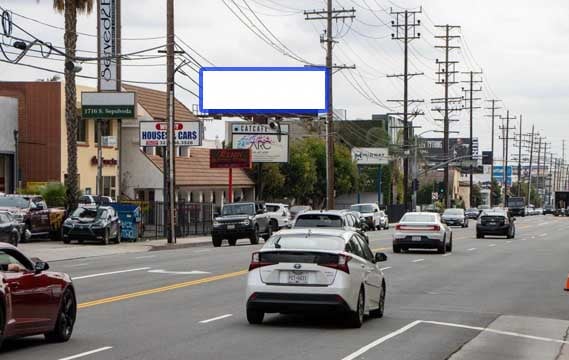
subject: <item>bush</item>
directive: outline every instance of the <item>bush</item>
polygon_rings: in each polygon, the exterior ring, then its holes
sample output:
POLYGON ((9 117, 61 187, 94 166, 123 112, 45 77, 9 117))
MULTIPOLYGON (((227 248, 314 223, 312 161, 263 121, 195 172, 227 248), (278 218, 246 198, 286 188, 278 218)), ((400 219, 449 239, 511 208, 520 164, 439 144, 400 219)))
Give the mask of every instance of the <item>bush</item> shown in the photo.
POLYGON ((39 192, 43 197, 49 207, 65 207, 65 201, 66 189, 64 185, 58 182, 49 183, 40 189, 39 192))

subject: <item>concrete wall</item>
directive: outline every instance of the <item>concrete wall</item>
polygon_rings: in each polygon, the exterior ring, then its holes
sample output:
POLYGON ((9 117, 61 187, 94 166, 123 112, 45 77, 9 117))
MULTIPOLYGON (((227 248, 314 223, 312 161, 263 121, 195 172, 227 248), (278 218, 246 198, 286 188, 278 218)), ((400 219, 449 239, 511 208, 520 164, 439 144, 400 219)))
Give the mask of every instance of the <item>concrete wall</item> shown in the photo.
POLYGON ((18 99, 13 97, 8 97, 0 96, 0 126, 2 130, 0 133, 0 153, 15 153, 15 148, 14 131, 18 129, 18 99))

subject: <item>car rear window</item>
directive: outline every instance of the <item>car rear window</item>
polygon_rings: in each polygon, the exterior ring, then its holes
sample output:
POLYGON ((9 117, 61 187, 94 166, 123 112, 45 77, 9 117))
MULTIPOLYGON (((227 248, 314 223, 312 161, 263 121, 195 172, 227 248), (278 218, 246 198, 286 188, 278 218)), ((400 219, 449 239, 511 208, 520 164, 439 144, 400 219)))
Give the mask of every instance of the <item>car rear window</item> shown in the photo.
POLYGON ((433 222, 435 221, 435 217, 434 215, 426 214, 405 214, 401 220, 401 222, 433 222))
POLYGON ((303 228, 316 227, 324 227, 339 228, 343 226, 341 217, 337 215, 327 214, 300 214, 295 223, 295 227, 303 228))
POLYGON ((353 211, 356 211, 362 213, 369 213, 374 212, 374 207, 371 205, 353 205, 349 208, 353 211))
POLYGON ((281 249, 291 249, 314 250, 326 250, 339 251, 344 250, 345 242, 343 238, 334 236, 323 236, 319 235, 315 236, 297 235, 291 235, 285 236, 279 235, 275 235, 265 244, 264 248, 281 249))
POLYGON ((268 212, 277 212, 279 210, 279 206, 277 205, 267 205, 266 207, 268 212))
POLYGON ((449 215, 461 215, 463 214, 463 210, 461 209, 446 209, 444 212, 444 214, 449 215))

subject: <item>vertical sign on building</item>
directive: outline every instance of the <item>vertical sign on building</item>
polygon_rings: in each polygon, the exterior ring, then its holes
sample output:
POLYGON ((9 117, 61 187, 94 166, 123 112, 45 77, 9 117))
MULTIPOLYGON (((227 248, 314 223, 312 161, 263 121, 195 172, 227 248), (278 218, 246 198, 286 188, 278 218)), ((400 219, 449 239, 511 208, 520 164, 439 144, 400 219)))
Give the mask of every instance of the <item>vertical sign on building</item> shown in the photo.
POLYGON ((117 91, 117 62, 114 56, 116 56, 116 43, 117 39, 116 24, 116 17, 117 13, 116 4, 116 0, 98 0, 98 83, 99 91, 117 91))

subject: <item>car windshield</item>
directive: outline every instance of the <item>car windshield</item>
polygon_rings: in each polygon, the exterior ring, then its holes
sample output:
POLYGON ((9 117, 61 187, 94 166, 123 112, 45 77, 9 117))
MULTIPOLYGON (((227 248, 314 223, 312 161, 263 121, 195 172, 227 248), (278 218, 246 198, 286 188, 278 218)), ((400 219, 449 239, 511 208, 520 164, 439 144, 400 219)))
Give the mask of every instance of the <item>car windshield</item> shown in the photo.
POLYGON ((343 250, 345 246, 345 242, 343 238, 334 236, 324 236, 318 235, 312 236, 300 235, 296 235, 273 236, 263 248, 277 249, 290 249, 323 250, 328 250, 339 251, 343 250))
POLYGON ((280 206, 278 205, 266 205, 267 211, 270 212, 275 212, 279 211, 280 206))
POLYGON ((342 220, 339 215, 327 214, 300 214, 296 221, 295 227, 302 228, 319 227, 323 227, 338 228, 342 227, 342 220))
POLYGON ((79 207, 72 213, 71 218, 87 220, 91 220, 100 219, 105 217, 107 213, 106 209, 98 208, 89 208, 79 207))
POLYGON ((255 208, 254 204, 228 204, 230 205, 225 205, 222 210, 222 214, 223 216, 232 215, 255 215, 255 208))
POLYGON ((21 197, 11 196, 6 196, 4 197, 0 197, 0 207, 5 207, 24 208, 28 208, 29 206, 29 200, 25 198, 21 197))
POLYGON ((475 212, 479 211, 475 208, 470 208, 465 211, 471 212, 475 212))
POLYGON ((426 214, 405 214, 401 220, 401 222, 424 222, 428 223, 431 222, 435 222, 435 217, 434 215, 426 214))
POLYGON ((443 214, 444 215, 462 215, 464 211, 461 209, 446 209, 443 214))
POLYGON ((525 204, 525 202, 523 198, 509 198, 507 202, 509 208, 510 207, 523 207, 525 204))
POLYGON ((362 213, 369 213, 374 212, 374 206, 370 205, 352 205, 350 208, 351 210, 356 211, 362 213))
POLYGON ((4 224, 12 222, 12 220, 11 216, 7 213, 0 213, 0 224, 4 224))

